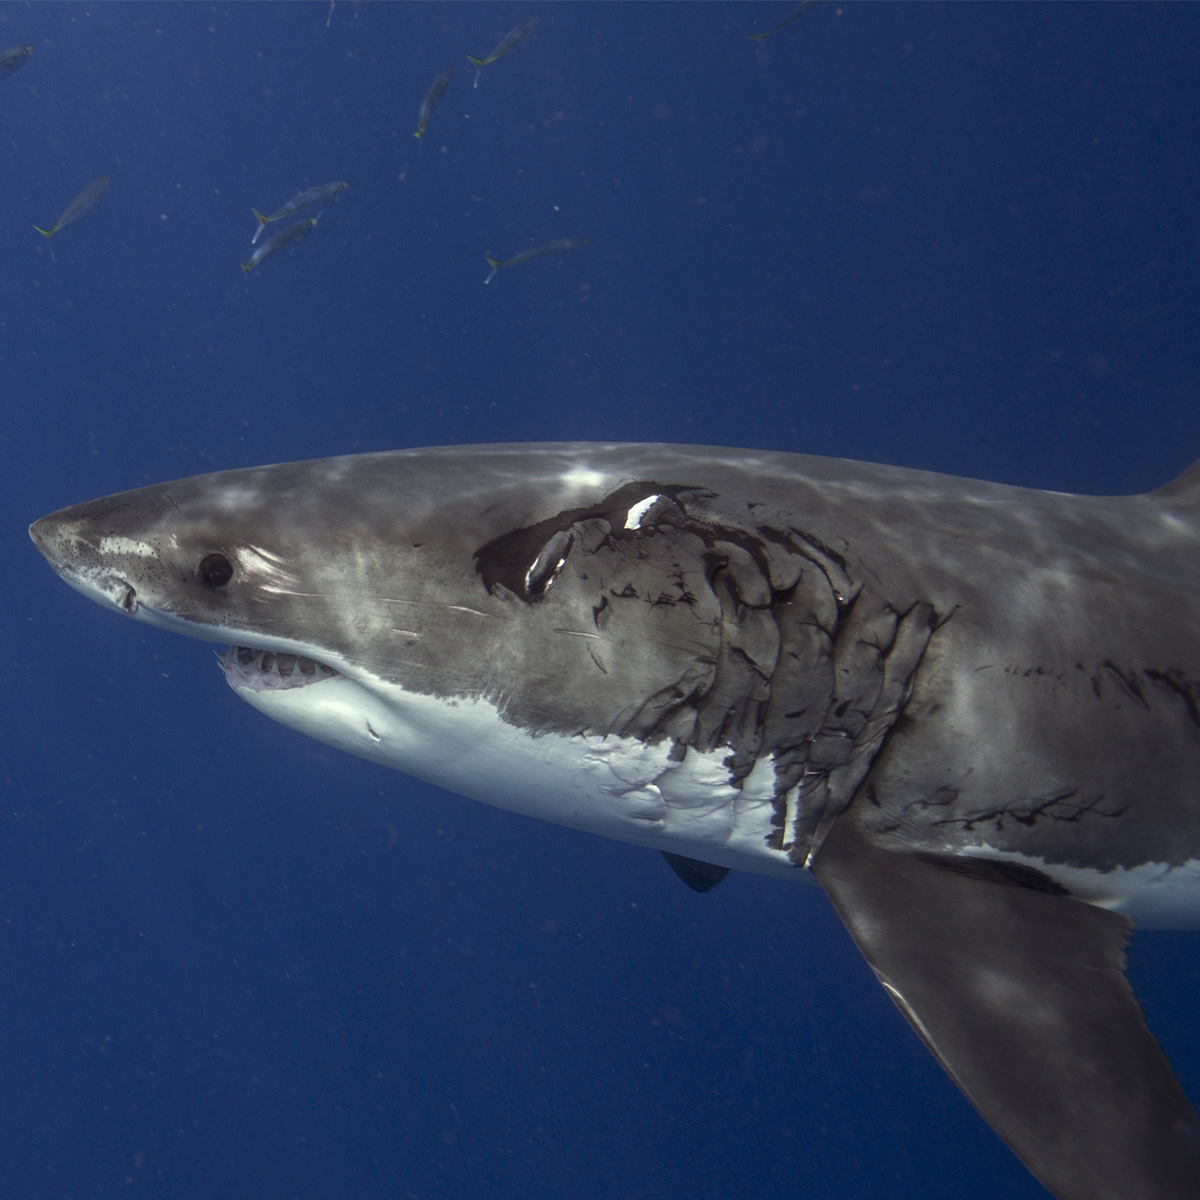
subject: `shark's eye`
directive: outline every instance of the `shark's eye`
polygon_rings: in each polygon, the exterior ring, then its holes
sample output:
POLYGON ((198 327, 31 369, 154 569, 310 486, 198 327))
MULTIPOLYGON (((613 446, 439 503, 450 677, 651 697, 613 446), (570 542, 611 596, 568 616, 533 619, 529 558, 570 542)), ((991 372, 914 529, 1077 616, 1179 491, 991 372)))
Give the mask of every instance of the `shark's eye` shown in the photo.
POLYGON ((229 583, 233 575, 233 567, 229 560, 221 553, 212 553, 202 559, 198 568, 198 576, 202 584, 208 587, 215 588, 222 587, 229 583))

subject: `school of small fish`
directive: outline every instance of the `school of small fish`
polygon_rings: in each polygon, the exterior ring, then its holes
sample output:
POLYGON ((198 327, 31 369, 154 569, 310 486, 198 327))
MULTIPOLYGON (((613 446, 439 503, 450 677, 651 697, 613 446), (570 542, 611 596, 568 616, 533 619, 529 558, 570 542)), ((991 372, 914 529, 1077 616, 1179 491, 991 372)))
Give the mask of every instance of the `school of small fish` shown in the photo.
MULTIPOLYGON (((267 215, 252 207, 257 226, 250 243, 254 248, 247 261, 240 264, 245 277, 257 266, 296 245, 317 227, 321 213, 349 189, 345 180, 308 187, 267 215), (268 226, 302 214, 302 218, 284 226, 259 243, 259 239, 268 226)), ((70 201, 49 229, 34 225, 35 230, 45 236, 54 262, 53 236, 92 213, 109 190, 110 176, 104 173, 86 184, 70 201)), ((483 283, 489 284, 500 269, 543 258, 565 255, 590 244, 591 237, 558 237, 529 246, 502 260, 485 254, 490 270, 483 283)), ((478 88, 483 68, 510 54, 535 32, 541 17, 529 16, 508 31, 485 57, 466 56, 475 69, 473 88, 478 88)), ((432 81, 420 102, 414 136, 421 147, 432 115, 451 83, 454 67, 446 66, 432 81)), ((23 44, 0 50, 0 80, 10 76, 28 61, 34 50, 33 44, 23 44)), ((747 35, 751 40, 762 41, 780 31, 822 0, 803 0, 767 31, 747 35)), ((330 26, 338 0, 330 0, 325 26, 330 26)))

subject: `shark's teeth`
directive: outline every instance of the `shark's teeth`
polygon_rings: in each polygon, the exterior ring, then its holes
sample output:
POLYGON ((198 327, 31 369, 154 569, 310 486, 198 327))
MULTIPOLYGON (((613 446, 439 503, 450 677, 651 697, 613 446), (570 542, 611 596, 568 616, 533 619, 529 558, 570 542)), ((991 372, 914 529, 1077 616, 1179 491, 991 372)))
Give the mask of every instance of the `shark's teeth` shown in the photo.
POLYGON ((279 653, 231 645, 223 654, 218 652, 217 656, 229 684, 237 690, 274 691, 303 687, 339 675, 337 671, 313 659, 287 652, 279 653))

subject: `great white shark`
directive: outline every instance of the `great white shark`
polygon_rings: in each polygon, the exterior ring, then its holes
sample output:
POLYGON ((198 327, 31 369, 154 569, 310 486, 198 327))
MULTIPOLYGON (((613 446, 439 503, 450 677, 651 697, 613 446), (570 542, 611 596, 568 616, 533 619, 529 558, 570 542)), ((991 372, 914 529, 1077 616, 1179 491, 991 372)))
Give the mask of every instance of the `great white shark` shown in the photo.
POLYGON ((662 851, 687 884, 707 891, 731 868, 818 882, 888 994, 970 1101, 1048 1190, 1062 1200, 1196 1200, 1200 1195, 1200 1122, 1146 1024, 1124 974, 1124 950, 1134 925, 1200 928, 1200 465, 1149 495, 1098 498, 1029 490, 885 466, 750 450, 644 445, 542 444, 411 450, 226 471, 127 492, 64 509, 33 524, 30 535, 57 574, 87 597, 137 620, 229 647, 220 662, 234 691, 270 717, 329 744, 491 804, 662 851))

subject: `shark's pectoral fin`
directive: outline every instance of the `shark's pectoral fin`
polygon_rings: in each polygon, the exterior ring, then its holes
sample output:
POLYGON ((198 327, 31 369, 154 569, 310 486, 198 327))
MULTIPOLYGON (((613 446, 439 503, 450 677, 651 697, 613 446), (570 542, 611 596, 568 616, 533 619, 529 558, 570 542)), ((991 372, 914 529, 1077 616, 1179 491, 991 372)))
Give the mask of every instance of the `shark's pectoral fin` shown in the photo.
POLYGON ((661 851, 663 857, 679 879, 695 892, 706 893, 718 885, 729 873, 729 868, 719 866, 665 851, 661 851))
POLYGON ((865 838, 849 814, 836 823, 813 865, 814 873, 881 982, 927 1045, 994 1130, 1059 1200, 1196 1200, 1200 1195, 1200 1123, 1145 1021, 1124 973, 1124 949, 1133 925, 1127 918, 1068 898, 1040 875, 1021 880, 999 868, 882 849, 865 838))

